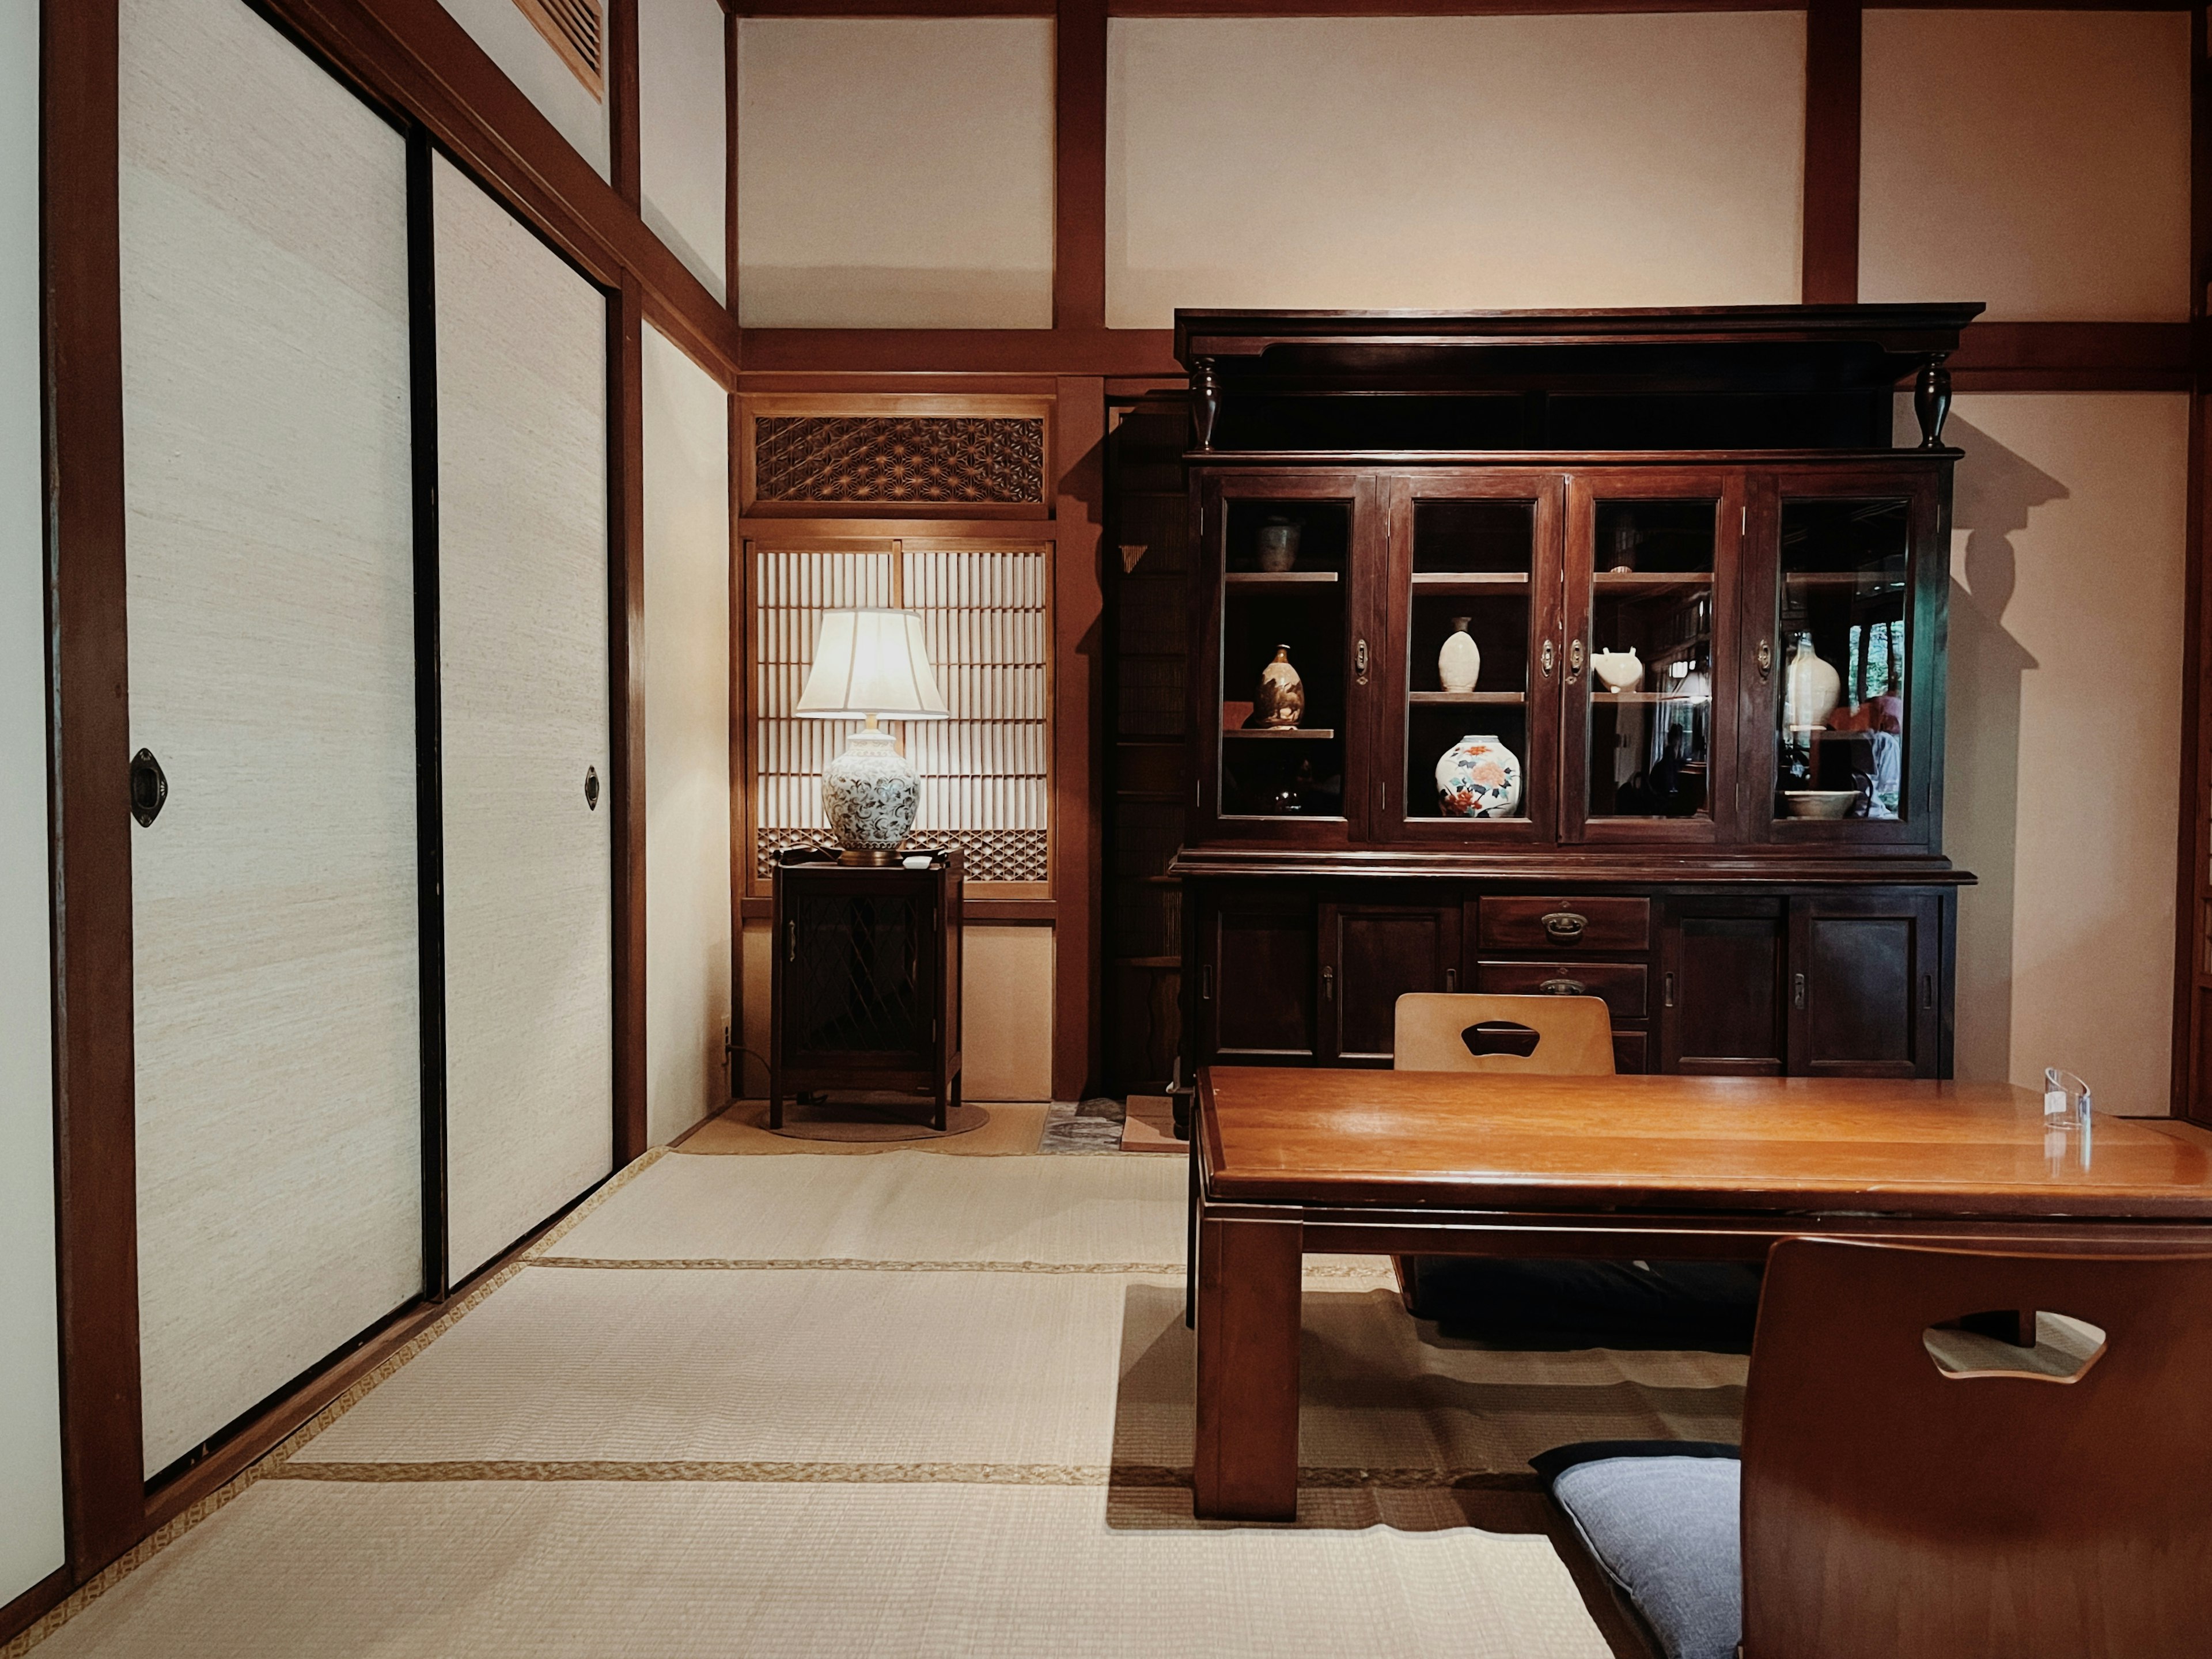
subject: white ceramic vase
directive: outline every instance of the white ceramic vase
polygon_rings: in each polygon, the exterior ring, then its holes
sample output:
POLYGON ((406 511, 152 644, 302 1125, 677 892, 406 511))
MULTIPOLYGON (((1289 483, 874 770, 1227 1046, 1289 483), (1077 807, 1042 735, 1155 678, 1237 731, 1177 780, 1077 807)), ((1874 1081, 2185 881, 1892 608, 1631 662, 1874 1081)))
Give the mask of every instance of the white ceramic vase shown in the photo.
POLYGON ((1440 648, 1437 665, 1440 684, 1444 692, 1468 693, 1476 689, 1482 661, 1480 649, 1468 631, 1472 619, 1463 617, 1452 619, 1453 631, 1440 648))
POLYGON ((1521 797, 1523 778, 1520 760, 1493 735, 1465 735, 1440 757, 1435 770, 1440 810, 1444 817, 1465 818, 1499 818, 1515 816, 1521 797))
POLYGON ((1784 674, 1784 726, 1794 729, 1809 730, 1823 726, 1838 702, 1841 684, 1837 669, 1815 653, 1808 633, 1797 635, 1784 674))
POLYGON ((1616 694, 1636 690, 1641 684, 1645 671, 1632 645, 1626 651, 1607 651, 1594 653, 1590 659, 1593 674, 1608 690, 1616 694))
POLYGON ((918 808, 919 779, 910 761, 898 751, 891 733, 876 726, 854 730, 845 751, 825 764, 822 781, 823 808, 830 825, 843 849, 889 854, 895 851, 913 827, 918 808))

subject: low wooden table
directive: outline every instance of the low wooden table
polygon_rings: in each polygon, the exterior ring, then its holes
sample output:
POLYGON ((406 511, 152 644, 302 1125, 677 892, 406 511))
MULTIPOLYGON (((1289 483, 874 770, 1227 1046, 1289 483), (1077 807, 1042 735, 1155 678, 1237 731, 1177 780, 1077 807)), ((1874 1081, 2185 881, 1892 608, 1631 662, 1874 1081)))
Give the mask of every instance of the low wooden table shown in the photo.
POLYGON ((2008 1085, 1911 1081, 1637 1076, 1598 1079, 1219 1067, 1201 1073, 1194 1148, 1197 1352, 1196 1514, 1206 1517, 1288 1521, 1296 1516, 1301 1262, 1305 1252, 1759 1260, 1776 1239, 1800 1233, 1982 1249, 2112 1252, 2212 1248, 2212 1152, 2164 1121, 2098 1117, 2089 1134, 2046 1133, 2040 1095, 2008 1085))

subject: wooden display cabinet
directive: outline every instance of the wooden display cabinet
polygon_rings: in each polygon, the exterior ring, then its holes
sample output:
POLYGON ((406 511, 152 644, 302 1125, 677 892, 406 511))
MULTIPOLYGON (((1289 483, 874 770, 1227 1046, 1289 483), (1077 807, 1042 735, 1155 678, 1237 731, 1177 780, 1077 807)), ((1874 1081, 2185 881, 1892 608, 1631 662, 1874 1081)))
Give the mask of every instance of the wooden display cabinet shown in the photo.
POLYGON ((1389 1066, 1394 1002, 1407 991, 1591 994, 1610 1006, 1620 1069, 1810 1075, 1948 1076, 1958 872, 1942 853, 1944 621, 1954 450, 1942 445, 1948 356, 1975 305, 1800 307, 1562 313, 1178 313, 1177 353, 1192 374, 1195 447, 1186 456, 1197 568, 1190 659, 1191 816, 1172 872, 1186 884, 1184 1041, 1189 1061, 1389 1066), (1517 767, 1519 792, 1486 817, 1457 816, 1436 769, 1462 739, 1489 739, 1474 776, 1493 784, 1517 767), (1260 672, 1281 649, 1304 683, 1296 725, 1268 723, 1260 672), (1446 685, 1439 651, 1463 630, 1481 658, 1474 686, 1446 685), (1917 445, 1891 445, 1894 394, 1914 383, 1917 445))

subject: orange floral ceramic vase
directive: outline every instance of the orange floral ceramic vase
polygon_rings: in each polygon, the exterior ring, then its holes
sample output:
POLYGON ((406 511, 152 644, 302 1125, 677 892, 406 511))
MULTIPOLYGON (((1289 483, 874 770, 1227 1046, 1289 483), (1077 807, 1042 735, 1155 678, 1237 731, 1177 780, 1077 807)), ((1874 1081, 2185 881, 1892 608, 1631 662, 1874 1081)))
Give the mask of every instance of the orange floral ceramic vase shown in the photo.
POLYGON ((1493 735, 1464 736, 1439 758, 1435 772, 1440 809, 1444 817, 1467 818, 1502 818, 1514 816, 1520 803, 1523 775, 1519 759, 1493 735))

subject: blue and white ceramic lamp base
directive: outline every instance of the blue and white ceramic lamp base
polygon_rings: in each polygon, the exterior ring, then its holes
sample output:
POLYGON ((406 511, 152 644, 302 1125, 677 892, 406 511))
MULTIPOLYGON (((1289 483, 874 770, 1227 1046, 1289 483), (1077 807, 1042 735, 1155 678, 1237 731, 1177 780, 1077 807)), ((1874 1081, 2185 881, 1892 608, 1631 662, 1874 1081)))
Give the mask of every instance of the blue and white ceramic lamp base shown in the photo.
POLYGON ((916 819, 920 780, 910 761, 900 752, 891 734, 879 728, 866 727, 854 731, 845 751, 825 764, 822 780, 823 802, 827 820, 849 863, 891 863, 916 819))

